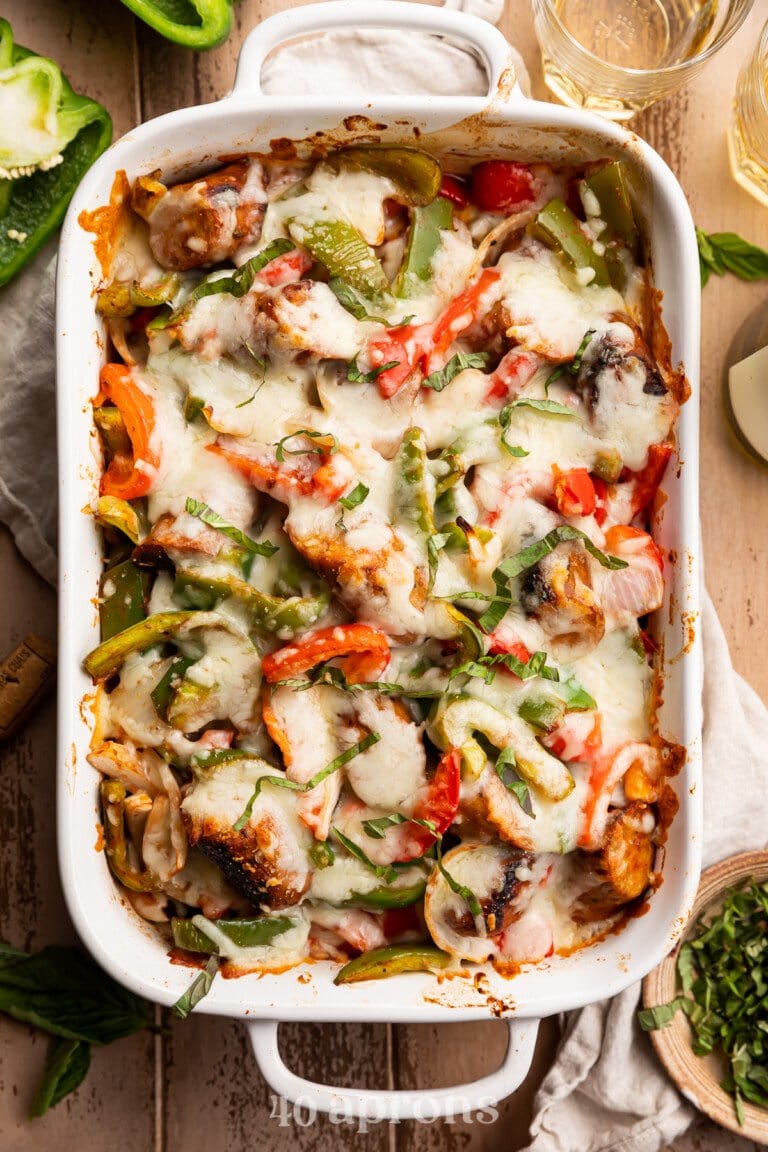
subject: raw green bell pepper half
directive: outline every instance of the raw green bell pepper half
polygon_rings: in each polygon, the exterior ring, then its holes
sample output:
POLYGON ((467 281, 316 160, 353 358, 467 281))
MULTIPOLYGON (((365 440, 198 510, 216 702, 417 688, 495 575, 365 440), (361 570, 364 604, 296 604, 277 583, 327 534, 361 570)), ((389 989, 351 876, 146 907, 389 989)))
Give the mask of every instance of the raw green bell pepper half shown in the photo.
POLYGON ((112 123, 106 108, 74 91, 55 62, 14 43, 10 23, 0 18, 0 286, 8 282, 28 262, 60 224, 73 193, 86 171, 112 140, 112 123))
POLYGON ((232 20, 232 0, 123 0, 124 5, 155 31, 167 39, 181 46, 197 50, 206 50, 221 44, 230 33, 232 20))

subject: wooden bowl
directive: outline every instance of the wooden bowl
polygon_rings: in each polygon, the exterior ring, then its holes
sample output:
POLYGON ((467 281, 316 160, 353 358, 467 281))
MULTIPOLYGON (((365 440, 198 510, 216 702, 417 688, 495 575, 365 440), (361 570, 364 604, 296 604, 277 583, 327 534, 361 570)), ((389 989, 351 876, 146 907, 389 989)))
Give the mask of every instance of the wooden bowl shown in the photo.
MULTIPOLYGON (((696 1056, 691 1048, 692 1032, 687 1017, 678 1010, 670 1026, 650 1032, 651 1041, 662 1063, 682 1094, 697 1108, 723 1127, 759 1143, 768 1144, 768 1111, 744 1101, 744 1125, 739 1125, 735 1115, 733 1099, 718 1085, 724 1070, 721 1061, 715 1054, 705 1057, 696 1056)), ((726 859, 703 873, 693 909, 689 931, 693 930, 696 920, 708 908, 715 907, 725 891, 754 877, 759 883, 768 879, 768 851, 752 851, 726 859)), ((679 945, 643 981, 643 1007, 653 1007, 670 1001, 679 991, 676 968, 679 945)))

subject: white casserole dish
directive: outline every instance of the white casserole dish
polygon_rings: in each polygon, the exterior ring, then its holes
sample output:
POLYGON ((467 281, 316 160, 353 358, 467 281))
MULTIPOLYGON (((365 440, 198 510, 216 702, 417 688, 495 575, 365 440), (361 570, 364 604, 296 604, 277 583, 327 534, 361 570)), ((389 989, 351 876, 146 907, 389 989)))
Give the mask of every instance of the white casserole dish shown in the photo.
POLYGON ((57 290, 58 413, 61 520, 58 787, 58 831, 61 872, 69 911, 83 941, 103 967, 126 986, 160 1004, 171 1005, 190 983, 190 970, 170 964, 162 939, 119 898, 103 854, 94 850, 98 814, 97 776, 86 760, 91 735, 90 682, 81 668, 82 656, 99 641, 95 597, 101 565, 98 529, 82 509, 91 503, 101 475, 90 406, 105 355, 105 340, 93 307, 93 290, 100 277, 91 236, 78 225, 78 214, 107 202, 116 170, 125 168, 130 179, 159 167, 168 179, 213 165, 219 155, 268 150, 274 138, 304 139, 328 131, 339 143, 372 133, 363 116, 377 125, 376 137, 391 142, 412 142, 416 134, 429 150, 571 163, 610 155, 626 161, 647 226, 656 287, 664 292, 663 319, 672 341, 674 362, 684 362, 693 395, 683 408, 678 427, 678 466, 669 466, 663 486, 667 497, 656 535, 676 556, 658 623, 663 653, 664 697, 659 720, 664 736, 687 746, 687 764, 675 783, 681 804, 667 843, 663 882, 644 916, 631 920, 623 931, 567 958, 555 958, 506 981, 489 966, 481 992, 473 982, 415 974, 336 988, 330 963, 303 965, 279 975, 218 980, 198 1011, 248 1019, 259 1067, 274 1089, 290 1099, 311 1099, 316 1108, 380 1118, 420 1116, 426 1099, 432 1116, 486 1106, 515 1090, 528 1070, 539 1018, 614 995, 645 975, 670 950, 685 926, 699 878, 702 818, 700 765, 702 656, 699 632, 698 423, 699 275, 693 222, 681 189, 662 159, 640 139, 592 115, 526 99, 516 87, 505 38, 486 22, 458 12, 389 0, 340 0, 274 15, 251 33, 242 48, 234 92, 216 104, 171 113, 131 131, 102 156, 80 186, 65 223, 60 250, 57 290), (501 1015, 510 1018, 510 1045, 502 1068, 474 1084, 425 1093, 338 1089, 306 1082, 285 1068, 277 1049, 277 1021, 455 1022, 501 1015), (490 98, 441 97, 305 98, 265 96, 259 89, 260 70, 267 53, 286 39, 328 28, 348 26, 429 30, 469 41, 488 66, 490 98))

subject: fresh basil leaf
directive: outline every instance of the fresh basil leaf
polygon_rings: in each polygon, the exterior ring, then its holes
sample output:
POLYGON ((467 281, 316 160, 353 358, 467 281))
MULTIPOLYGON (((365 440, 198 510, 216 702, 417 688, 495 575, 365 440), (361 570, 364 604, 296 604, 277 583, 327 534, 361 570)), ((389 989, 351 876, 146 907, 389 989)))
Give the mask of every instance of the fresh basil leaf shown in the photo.
POLYGON ((212 986, 214 978, 218 970, 219 960, 218 955, 214 954, 209 959, 204 969, 198 974, 193 982, 171 1008, 173 1015, 180 1019, 186 1019, 195 1007, 208 993, 212 986))
POLYGON ((330 433, 323 433, 306 429, 301 429, 287 435, 275 443, 276 451, 276 460, 280 463, 285 463, 285 455, 309 455, 314 454, 322 456, 335 454, 339 448, 338 438, 330 433), (299 436, 304 436, 311 440, 318 441, 318 444, 296 449, 286 448, 285 444, 299 436))
POLYGON ((47 1111, 77 1089, 84 1079, 90 1066, 91 1046, 86 1042, 58 1037, 51 1037, 45 1069, 34 1098, 30 1111, 30 1119, 41 1117, 47 1111))
POLYGON ((277 546, 268 541, 257 542, 227 521, 206 503, 188 497, 185 504, 185 511, 199 519, 204 523, 222 533, 250 553, 267 557, 274 555, 278 550, 277 546))
POLYGON ((729 272, 743 280, 754 281, 768 277, 768 251, 745 240, 735 232, 724 232, 708 234, 697 227, 696 232, 699 255, 702 286, 705 286, 711 273, 721 276, 729 272))
POLYGON ((337 771, 357 756, 376 744, 382 738, 378 732, 371 732, 367 736, 332 760, 328 765, 313 775, 311 779, 304 783, 297 783, 284 776, 266 776, 259 778, 244 810, 233 827, 233 831, 238 832, 242 831, 250 820, 255 802, 260 794, 264 784, 268 783, 295 792, 309 792, 326 778, 337 771))
POLYGON ((428 375, 422 382, 423 386, 440 393, 458 374, 468 368, 484 368, 489 358, 488 353, 466 353, 458 352, 440 369, 428 375))
POLYGON ((351 510, 359 506, 364 502, 368 495, 370 490, 361 480, 351 492, 345 496, 340 498, 338 502, 344 509, 351 510))
POLYGON ((583 531, 569 525, 560 525, 549 532, 544 538, 525 548, 515 555, 504 560, 494 572, 494 578, 505 585, 508 581, 539 562, 556 548, 561 542, 581 540, 587 550, 602 566, 613 570, 627 568, 627 562, 617 557, 607 555, 597 548, 583 531))
POLYGON ((374 368, 367 372, 363 373, 358 368, 356 362, 352 361, 347 364, 347 380, 354 383, 372 383, 382 374, 391 369, 399 366, 400 361, 391 361, 374 368))
POLYGON ((37 953, 0 965, 0 1011, 57 1036, 92 1044, 105 1044, 151 1026, 152 1010, 148 1004, 112 980, 84 952, 76 948, 50 946, 37 953))
POLYGON ((334 826, 332 830, 334 836, 350 854, 363 864, 385 883, 390 885, 397 876, 397 868, 393 865, 376 865, 361 848, 347 837, 334 826))

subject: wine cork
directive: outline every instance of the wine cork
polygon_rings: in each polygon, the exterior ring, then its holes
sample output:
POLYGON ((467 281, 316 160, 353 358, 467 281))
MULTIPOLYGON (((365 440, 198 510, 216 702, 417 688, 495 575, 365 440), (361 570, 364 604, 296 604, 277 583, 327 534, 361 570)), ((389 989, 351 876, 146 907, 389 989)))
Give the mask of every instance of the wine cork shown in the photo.
POLYGON ((5 658, 0 665, 0 741, 8 739, 27 719, 54 681, 55 673, 55 648, 48 641, 29 633, 18 647, 5 658))

